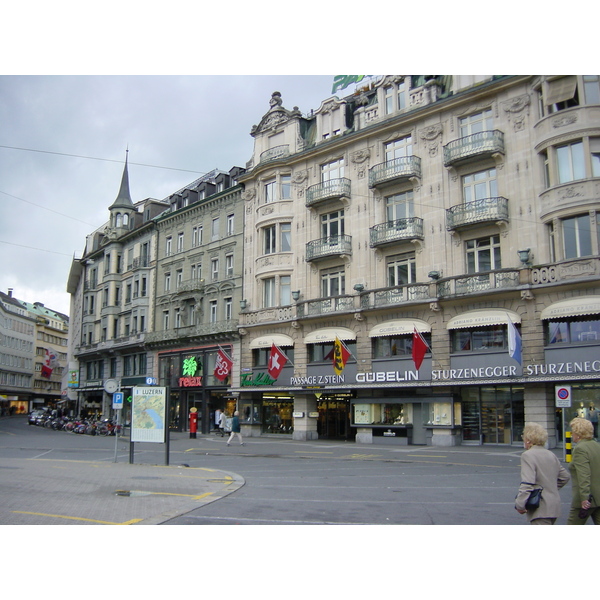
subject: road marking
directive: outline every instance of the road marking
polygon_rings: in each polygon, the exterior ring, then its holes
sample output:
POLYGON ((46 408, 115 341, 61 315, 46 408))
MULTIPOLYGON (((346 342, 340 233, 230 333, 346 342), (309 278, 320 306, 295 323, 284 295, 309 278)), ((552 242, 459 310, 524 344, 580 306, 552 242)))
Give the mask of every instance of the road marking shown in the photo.
POLYGON ((86 518, 42 513, 35 512, 21 511, 11 511, 11 512, 20 514, 24 514, 56 518, 70 520, 82 521, 110 525, 128 525, 137 523, 142 521, 144 519, 132 519, 128 521, 120 523, 104 521, 86 518))
POLYGON ((306 451, 298 450, 294 452, 296 453, 307 454, 333 454, 333 452, 327 451, 306 451))
POLYGON ((447 458, 447 456, 445 455, 420 455, 410 454, 409 458, 410 457, 427 458, 447 458))

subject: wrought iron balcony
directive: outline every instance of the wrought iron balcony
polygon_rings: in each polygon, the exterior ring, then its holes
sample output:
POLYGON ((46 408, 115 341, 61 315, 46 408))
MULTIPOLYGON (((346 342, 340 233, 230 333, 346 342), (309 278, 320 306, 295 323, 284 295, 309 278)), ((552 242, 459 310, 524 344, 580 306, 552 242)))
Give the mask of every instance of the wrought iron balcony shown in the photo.
POLYGON ((282 158, 289 155, 289 144, 284 145, 276 146, 265 151, 260 154, 259 162, 262 163, 277 159, 282 158))
POLYGON ((352 255, 352 237, 347 235, 338 235, 336 236, 331 236, 308 242, 306 246, 306 258, 307 262, 333 256, 348 255, 352 255))
POLYGON ((429 284, 406 284, 406 285, 373 291, 372 307, 379 307, 392 305, 400 303, 419 301, 424 301, 430 298, 430 288, 429 284))
POLYGON ((416 217, 411 217, 385 222, 370 228, 370 247, 374 247, 405 240, 409 240, 418 238, 423 240, 423 219, 416 217))
POLYGON ((503 197, 496 197, 494 198, 486 198, 457 205, 446 210, 446 226, 449 231, 479 223, 504 221, 508 222, 508 200, 503 197))
POLYGON ((306 206, 309 207, 314 205, 322 201, 344 197, 350 197, 351 189, 351 181, 346 178, 339 178, 323 182, 312 186, 307 189, 306 196, 306 206))
POLYGON ((298 312, 297 314, 299 318, 303 317, 320 315, 335 312, 351 311, 356 309, 358 304, 358 297, 354 296, 338 296, 336 297, 315 300, 299 303, 297 308, 298 312))
POLYGON ((369 187, 374 187, 392 182, 395 182, 421 176, 421 161, 420 157, 411 155, 411 156, 396 158, 374 166, 369 171, 369 187))
POLYGON ((520 284, 518 270, 507 269, 507 270, 492 271, 465 276, 452 278, 445 281, 439 281, 437 285, 438 293, 439 297, 446 297, 454 295, 462 295, 497 289, 516 289, 520 284))
POLYGON ((498 130, 484 131, 460 138, 444 146, 444 164, 446 167, 474 158, 480 158, 483 156, 491 156, 498 153, 504 154, 504 133, 498 130))

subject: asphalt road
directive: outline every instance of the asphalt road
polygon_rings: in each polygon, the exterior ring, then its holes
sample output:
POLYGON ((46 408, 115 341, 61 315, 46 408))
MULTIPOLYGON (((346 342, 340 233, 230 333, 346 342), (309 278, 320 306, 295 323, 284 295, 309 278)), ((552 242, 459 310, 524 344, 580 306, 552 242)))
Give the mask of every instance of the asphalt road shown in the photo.
MULTIPOLYGON (((0 419, 0 486, 2 490, 0 524, 109 524, 238 525, 527 525, 526 519, 514 510, 514 499, 519 482, 519 459, 522 449, 513 447, 406 447, 386 444, 358 445, 353 442, 322 441, 302 442, 278 438, 246 438, 244 447, 235 441, 227 448, 225 439, 210 434, 190 440, 189 434, 171 434, 168 459, 163 444, 134 444, 133 464, 129 464, 130 446, 127 436, 118 439, 81 435, 29 426, 25 417, 0 419)), ((563 511, 558 523, 565 524, 571 492, 570 483, 561 492, 563 511)))

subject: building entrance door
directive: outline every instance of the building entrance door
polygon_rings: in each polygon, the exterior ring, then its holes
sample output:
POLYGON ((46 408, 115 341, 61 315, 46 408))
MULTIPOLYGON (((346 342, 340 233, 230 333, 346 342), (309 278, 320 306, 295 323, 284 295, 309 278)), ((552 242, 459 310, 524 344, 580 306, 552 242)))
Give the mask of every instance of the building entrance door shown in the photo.
POLYGON ((324 400, 318 402, 318 414, 319 412, 317 427, 319 438, 324 439, 347 439, 352 435, 349 420, 349 412, 350 406, 348 400, 324 400))

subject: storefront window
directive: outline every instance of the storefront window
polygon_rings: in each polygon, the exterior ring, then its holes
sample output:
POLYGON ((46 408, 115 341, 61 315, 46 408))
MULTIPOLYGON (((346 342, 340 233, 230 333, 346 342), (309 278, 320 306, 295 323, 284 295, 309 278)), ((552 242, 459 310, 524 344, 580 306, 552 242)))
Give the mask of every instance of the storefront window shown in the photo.
POLYGON ((549 321, 545 323, 546 338, 549 344, 571 343, 584 342, 592 342, 600 340, 600 321, 596 318, 574 318, 560 321, 549 321))
POLYGON ((357 412, 357 407, 363 407, 368 406, 370 407, 369 415, 371 419, 371 424, 378 425, 403 425, 412 424, 413 416, 412 404, 400 403, 385 403, 383 404, 359 405, 355 405, 354 417, 355 419, 355 424, 360 424, 365 422, 364 420, 360 422, 356 420, 357 416, 364 419, 364 413, 362 408, 357 412))
POLYGON ((251 400, 241 400, 240 403, 240 421, 247 423, 260 423, 260 418, 259 407, 251 400))
POLYGON ((287 398, 284 400, 271 400, 263 398, 262 407, 262 417, 263 429, 264 433, 281 434, 293 433, 293 402, 291 398, 287 398))
POLYGON ((437 402, 435 403, 426 404, 426 410, 423 411, 423 417, 424 425, 429 426, 451 426, 453 421, 452 414, 452 402, 437 402))
MULTIPOLYGON (((268 367, 268 361, 271 351, 271 347, 266 348, 253 349, 253 366, 257 368, 264 367, 268 367)), ((283 347, 281 349, 287 357, 290 364, 293 364, 294 360, 294 347, 283 347)))
MULTIPOLYGON (((387 358, 393 356, 410 356, 412 352, 412 334, 393 337, 375 337, 372 341, 372 358, 387 358)), ((431 345, 431 333, 424 333, 423 336, 426 342, 431 345)))
POLYGON ((466 352, 473 351, 477 352, 484 351, 496 351, 508 349, 507 330, 507 325, 493 325, 495 326, 470 329, 458 329, 452 331, 452 346, 453 352, 466 352))
MULTIPOLYGON (((330 360, 333 360, 334 342, 325 342, 327 343, 311 344, 307 344, 308 354, 308 360, 310 363, 315 362, 322 362, 330 360)), ((344 340, 344 344, 354 357, 356 354, 356 341, 344 340)))

